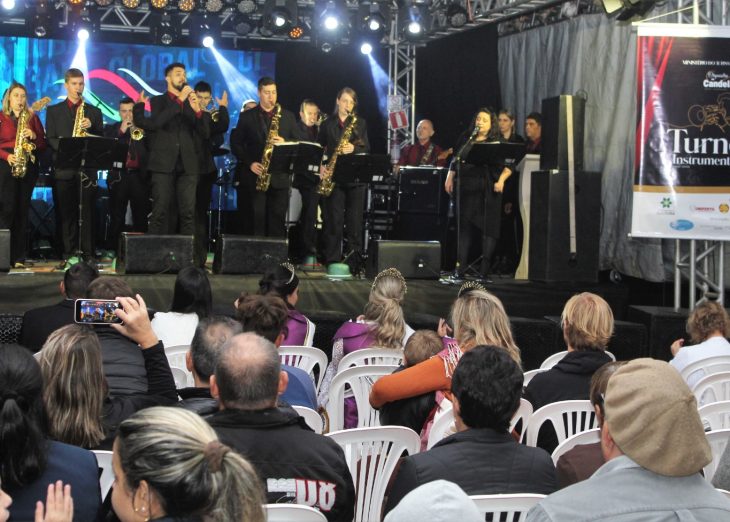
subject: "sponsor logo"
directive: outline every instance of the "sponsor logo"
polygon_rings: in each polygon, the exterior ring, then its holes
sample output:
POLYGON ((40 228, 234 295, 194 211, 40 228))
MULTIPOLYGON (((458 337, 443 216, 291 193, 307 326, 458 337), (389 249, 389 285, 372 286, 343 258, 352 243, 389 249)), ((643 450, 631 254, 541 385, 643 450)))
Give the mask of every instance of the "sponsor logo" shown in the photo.
POLYGON ((711 70, 707 72, 705 79, 703 81, 703 87, 710 89, 725 89, 730 88, 730 79, 727 73, 717 73, 711 70))
POLYGON ((673 203, 670 197, 664 197, 661 201, 660 203, 662 208, 666 209, 671 208, 673 203))
POLYGON ((691 230, 694 226, 693 222, 684 219, 680 219, 672 222, 668 225, 673 229, 679 231, 686 231, 691 230))
POLYGON ((728 213, 730 210, 730 205, 729 205, 726 203, 721 203, 718 208, 721 213, 728 213))
POLYGON ((712 213, 716 211, 715 207, 709 206, 698 206, 694 205, 690 207, 692 211, 698 213, 712 213))

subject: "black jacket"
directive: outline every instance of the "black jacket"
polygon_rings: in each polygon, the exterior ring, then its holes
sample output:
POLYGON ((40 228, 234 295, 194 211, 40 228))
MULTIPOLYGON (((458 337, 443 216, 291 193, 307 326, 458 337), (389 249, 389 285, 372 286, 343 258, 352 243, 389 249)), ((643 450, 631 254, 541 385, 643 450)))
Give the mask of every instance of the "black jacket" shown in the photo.
POLYGON ((54 305, 29 310, 24 314, 20 337, 20 344, 25 347, 35 352, 40 350, 50 334, 57 329, 63 326, 74 323, 74 306, 75 300, 71 299, 65 299, 59 303, 54 305))
POLYGON ((115 138, 123 143, 128 144, 129 148, 128 157, 131 159, 136 159, 139 163, 138 170, 145 173, 148 159, 148 146, 149 134, 145 133, 144 137, 140 140, 132 140, 130 128, 123 134, 119 133, 121 122, 118 122, 104 127, 104 134, 106 137, 115 138))
POLYGON ((176 390, 181 400, 175 405, 194 412, 201 416, 206 417, 214 413, 219 411, 219 404, 217 400, 212 397, 209 388, 188 387, 188 388, 176 390))
MULTIPOLYGON (((397 425, 410 428, 417 433, 421 432, 432 411, 436 407, 435 396, 435 392, 431 392, 416 396, 386 403, 380 409, 380 421, 381 425, 397 425)), ((402 371, 405 367, 401 366, 392 373, 396 373, 402 371)))
MULTIPOLYGON (((60 102, 47 108, 46 121, 46 137, 50 146, 53 151, 53 156, 54 166, 56 163, 60 137, 72 137, 73 130, 76 114, 76 110, 70 108, 66 98, 60 102)), ((101 111, 98 108, 84 102, 84 116, 88 118, 92 124, 86 132, 98 136, 103 136, 103 120, 101 111)), ((72 179, 76 176, 78 171, 75 169, 57 169, 55 171, 55 178, 63 180, 68 180, 72 179)))
POLYGON ((286 408, 273 408, 259 411, 223 410, 207 418, 222 442, 240 452, 256 469, 262 481, 269 503, 283 503, 292 502, 314 506, 325 514, 329 521, 350 522, 354 515, 355 495, 353 481, 342 450, 339 445, 327 437, 314 433, 293 410, 286 408))
MULTIPOLYGON (((231 136, 231 150, 248 173, 254 175, 249 171, 252 163, 261 161, 269 131, 270 121, 258 107, 241 113, 234 132, 231 136)), ((282 108, 278 135, 288 141, 296 140, 296 123, 293 113, 282 108)))
POLYGON ((487 428, 466 430, 447 437, 438 443, 430 450, 402 459, 386 507, 386 512, 395 507, 405 495, 420 485, 441 479, 456 483, 467 495, 521 493, 550 494, 558 489, 554 466, 550 457, 544 450, 521 445, 507 432, 500 433, 487 428))
POLYGON ((208 143, 208 147, 204 147, 204 161, 205 169, 204 174, 215 172, 217 168, 214 160, 213 151, 219 149, 224 144, 225 138, 225 133, 228 131, 230 123, 229 113, 227 107, 223 106, 218 108, 218 121, 214 122, 207 111, 204 116, 209 120, 208 124, 210 128, 210 137, 208 143))
POLYGON ((148 381, 144 358, 142 351, 136 343, 106 325, 94 325, 94 329, 99 339, 101 346, 103 368, 111 396, 123 395, 146 394, 148 390, 148 381))
MULTIPOLYGON (((331 157, 338 145, 345 128, 340 126, 339 116, 336 113, 330 116, 321 124, 318 135, 318 141, 326 150, 327 157, 331 157)), ((358 115, 354 130, 349 140, 354 146, 354 153, 366 153, 370 151, 370 146, 367 131, 367 125, 365 120, 358 115)))
POLYGON ((298 141, 305 141, 310 142, 317 143, 318 137, 318 127, 314 125, 310 127, 306 126, 301 120, 296 122, 295 131, 295 136, 298 141))

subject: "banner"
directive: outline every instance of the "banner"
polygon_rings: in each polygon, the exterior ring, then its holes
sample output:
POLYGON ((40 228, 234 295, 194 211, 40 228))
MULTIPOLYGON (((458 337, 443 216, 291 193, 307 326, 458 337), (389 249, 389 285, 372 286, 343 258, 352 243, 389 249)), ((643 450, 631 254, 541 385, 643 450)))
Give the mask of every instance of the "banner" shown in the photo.
POLYGON ((634 178, 632 220, 632 235, 640 237, 730 240, 730 53, 730 29, 725 27, 658 24, 639 25, 637 42, 638 68, 636 163, 634 178))

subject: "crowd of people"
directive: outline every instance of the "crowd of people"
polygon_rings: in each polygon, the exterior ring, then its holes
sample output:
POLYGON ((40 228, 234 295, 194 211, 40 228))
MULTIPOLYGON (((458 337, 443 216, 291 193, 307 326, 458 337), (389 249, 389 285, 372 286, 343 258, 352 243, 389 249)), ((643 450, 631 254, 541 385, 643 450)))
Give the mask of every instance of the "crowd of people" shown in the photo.
MULTIPOLYGON (((0 519, 63 522, 72 520, 265 521, 265 503, 297 503, 317 508, 331 521, 352 521, 356 502, 356 482, 342 448, 332 438, 314 432, 293 407, 306 406, 324 412, 329 399, 326 384, 317 396, 313 378, 301 369, 281 364, 278 348, 288 340, 302 340, 311 321, 297 309, 298 279, 291 265, 274 266, 262 276, 258 294, 242 294, 225 314, 214 314, 206 274, 197 268, 179 272, 171 312, 153 312, 122 278, 101 276, 83 263, 68 270, 60 289, 64 295, 117 300, 120 325, 74 325, 73 308, 58 305, 46 331, 33 332, 40 346, 1 345, 0 354, 0 519), (185 362, 195 385, 177 389, 162 338, 171 332, 181 336, 170 342, 188 345, 185 362), (115 483, 108 503, 101 496, 97 459, 90 450, 112 450, 115 483)), ((374 383, 368 401, 381 412, 381 423, 408 426, 422 437, 421 452, 403 456, 390 482, 382 512, 386 521, 415 520, 436 509, 449 519, 479 520, 468 495, 519 493, 548 495, 529 512, 527 520, 723 520, 730 515, 730 500, 714 488, 730 487, 730 451, 725 451, 711 484, 700 472, 713 459, 695 397, 679 371, 689 363, 729 353, 730 318, 720 304, 703 302, 690 315, 687 325, 693 346, 674 343, 672 364, 647 358, 616 362, 606 353, 615 324, 609 303, 594 293, 580 293, 567 300, 560 320, 568 353, 556 366, 535 376, 525 389, 520 350, 512 336, 508 315, 499 299, 476 282, 463 285, 448 316, 431 330, 411 330, 404 318, 407 283, 396 268, 388 268, 375 277, 363 314, 343 324, 334 336, 332 357, 323 382, 335 375, 343 355, 374 346, 404 354, 403 365, 374 383), (512 418, 524 398, 537 408, 563 400, 591 400, 600 430, 600 442, 574 447, 553 464, 550 454, 556 444, 554 432, 540 430, 536 447, 519 443, 522 427, 510 428, 512 418), (433 421, 450 409, 453 413, 452 433, 426 450, 433 421)), ((357 409, 347 402, 345 428, 357 427, 357 409)), ((28 311, 23 331, 28 334, 37 313, 28 311)))

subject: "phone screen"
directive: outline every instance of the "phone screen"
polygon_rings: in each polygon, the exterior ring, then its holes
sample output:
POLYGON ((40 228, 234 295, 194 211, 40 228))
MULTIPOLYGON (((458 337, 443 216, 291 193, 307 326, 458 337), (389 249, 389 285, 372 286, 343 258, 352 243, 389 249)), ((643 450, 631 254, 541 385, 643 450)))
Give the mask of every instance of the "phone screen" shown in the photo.
POLYGON ((75 306, 74 319, 76 323, 83 324, 113 324, 111 323, 121 324, 122 320, 115 315, 114 310, 122 308, 120 303, 115 300, 85 299, 76 299, 75 306))

